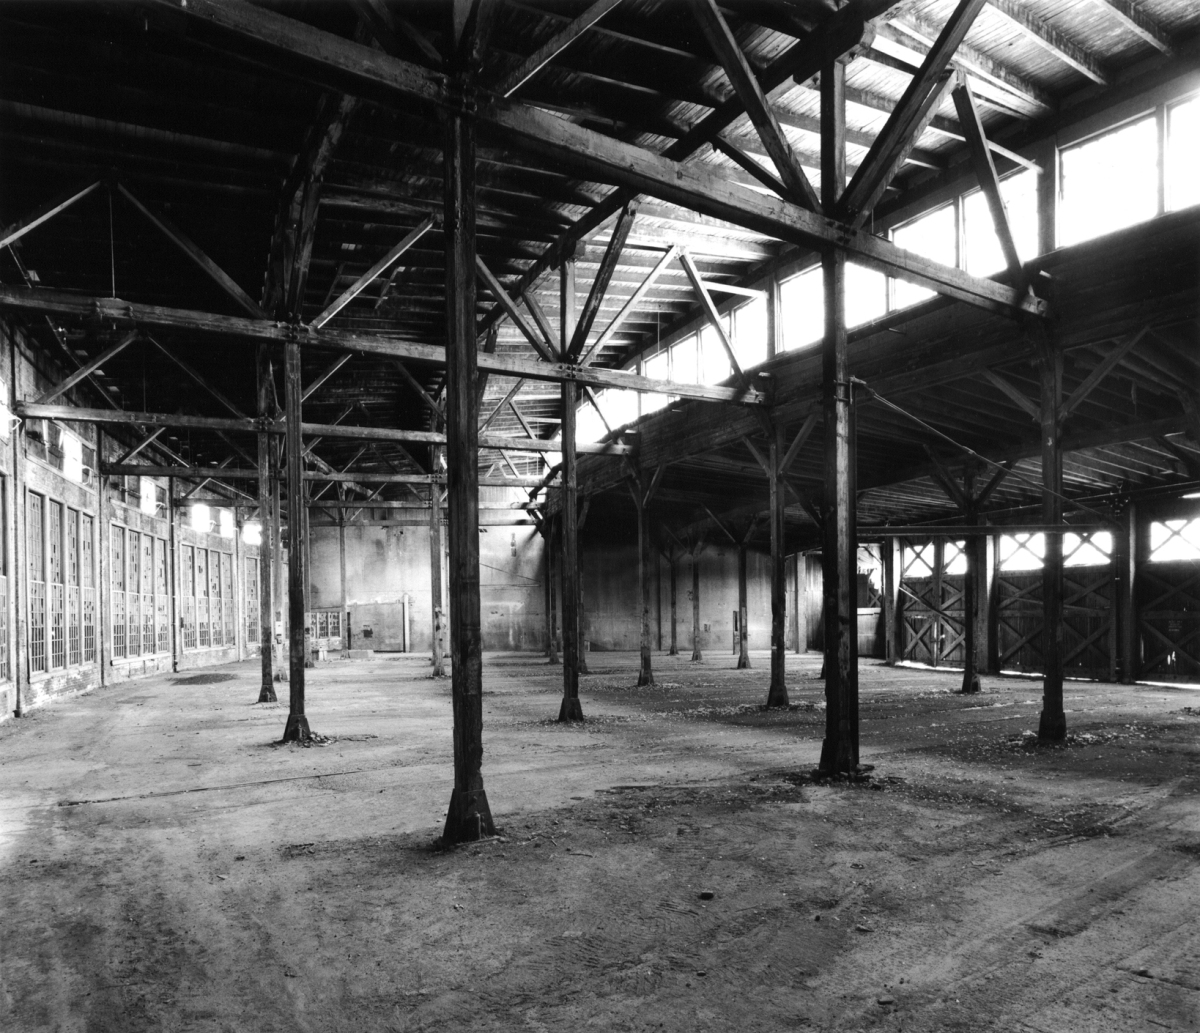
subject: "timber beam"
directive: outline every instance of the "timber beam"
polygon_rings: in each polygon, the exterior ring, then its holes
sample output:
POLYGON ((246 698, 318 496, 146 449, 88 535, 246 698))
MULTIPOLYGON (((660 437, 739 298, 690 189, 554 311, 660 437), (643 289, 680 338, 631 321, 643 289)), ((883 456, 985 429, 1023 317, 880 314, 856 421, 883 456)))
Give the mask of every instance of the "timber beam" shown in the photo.
MULTIPOLYGON (((284 323, 132 303, 119 299, 79 296, 63 292, 0 285, 0 307, 99 321, 123 327, 154 327, 280 343, 296 340, 302 346, 387 356, 394 359, 419 361, 438 367, 446 366, 446 348, 351 332, 289 325, 284 323)), ((553 382, 568 382, 673 395, 683 398, 757 406, 767 404, 764 393, 756 389, 682 384, 645 377, 632 372, 557 362, 541 362, 504 355, 481 353, 477 359, 478 370, 494 375, 516 377, 553 382)))

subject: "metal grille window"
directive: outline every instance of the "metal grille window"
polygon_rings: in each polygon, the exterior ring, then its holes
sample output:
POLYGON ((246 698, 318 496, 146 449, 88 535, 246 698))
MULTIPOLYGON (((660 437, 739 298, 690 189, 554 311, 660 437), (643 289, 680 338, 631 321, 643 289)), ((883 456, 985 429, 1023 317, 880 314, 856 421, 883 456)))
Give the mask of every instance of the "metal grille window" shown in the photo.
POLYGON ((138 531, 126 530, 127 541, 126 556, 127 567, 126 588, 126 655, 132 658, 141 654, 141 608, 142 604, 140 563, 142 535, 138 531))
POLYGON ((44 558, 44 497, 30 492, 27 499, 27 546, 29 558, 29 638, 30 666, 33 673, 45 672, 47 668, 46 639, 46 596, 44 558))
POLYGON ((223 600, 224 622, 224 636, 225 644, 231 646, 235 644, 235 630, 234 626, 235 612, 233 578, 233 555, 221 552, 220 557, 221 583, 221 592, 223 600))
POLYGON ((82 659, 84 663, 94 662, 97 656, 96 641, 96 627, 97 623, 93 558, 93 517, 81 514, 80 549, 80 573, 83 621, 82 625, 83 653, 82 659))
POLYGON ((141 549, 141 576, 142 618, 141 627, 142 653, 149 655, 156 651, 155 621, 156 605, 154 578, 154 535, 143 533, 141 549))
POLYGON ((200 648, 208 648, 212 645, 209 627, 210 608, 208 576, 208 549, 197 548, 195 552, 196 560, 196 589, 197 593, 196 604, 198 635, 198 644, 200 648))
POLYGON ((50 608, 50 666, 52 670, 66 668, 66 619, 63 547, 64 506, 59 502, 50 499, 47 509, 47 577, 50 608))
POLYGON ((210 551, 208 557, 208 578, 209 616, 212 645, 218 647, 224 645, 223 628, 223 600, 221 596, 220 569, 220 554, 215 551, 210 551))
POLYGON ((155 598, 155 628, 158 652, 165 653, 170 650, 170 636, 167 561, 167 542, 161 538, 156 538, 154 544, 155 598))
POLYGON ((246 596, 246 639, 247 645, 258 645, 260 640, 259 635, 259 627, 261 600, 259 577, 259 562, 257 558, 249 557, 245 560, 246 596))
POLYGON ((0 476, 0 680, 9 680, 11 676, 9 657, 9 627, 7 618, 8 584, 5 542, 2 529, 7 528, 7 480, 0 476))
POLYGON ((113 613, 112 618, 113 652, 114 658, 124 658, 127 654, 127 628, 126 621, 127 611, 126 588, 126 533, 123 527, 113 526, 112 533, 111 587, 113 613))
POLYGON ((81 618, 79 541, 80 537, 80 514, 78 510, 68 509, 66 515, 66 556, 67 662, 69 666, 78 665, 82 659, 82 625, 81 618))
POLYGON ((183 546, 180 568, 182 584, 182 615, 183 649, 196 649, 198 644, 195 590, 195 555, 197 550, 192 546, 183 546))

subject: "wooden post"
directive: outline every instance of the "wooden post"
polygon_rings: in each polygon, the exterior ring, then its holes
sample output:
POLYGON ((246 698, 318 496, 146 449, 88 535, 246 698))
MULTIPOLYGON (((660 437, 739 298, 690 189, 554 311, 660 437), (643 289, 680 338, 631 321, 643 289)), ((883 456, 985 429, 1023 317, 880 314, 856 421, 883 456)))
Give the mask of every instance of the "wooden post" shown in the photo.
POLYGON ((882 605, 884 625, 885 651, 885 662, 890 666, 895 666, 901 659, 900 652, 901 644, 899 632, 899 584, 902 567, 901 542, 898 537, 891 537, 885 541, 882 550, 883 582, 882 605))
MULTIPOLYGON (((440 487, 435 483, 430 485, 429 529, 430 551, 431 631, 432 637, 431 650, 432 678, 444 678, 446 674, 444 658, 445 598, 442 574, 442 558, 443 554, 440 487)), ((438 457, 440 449, 436 447, 431 450, 432 465, 435 472, 439 467, 438 457)))
MULTIPOLYGON (((852 397, 848 366, 845 315, 845 253, 831 247, 822 254, 825 309, 825 330, 822 348, 826 502, 823 572, 825 611, 826 728, 819 766, 823 774, 854 772, 858 767, 858 726, 855 487, 852 397)), ((835 211, 845 180, 845 66, 833 59, 822 68, 820 80, 822 147, 822 202, 827 213, 835 211)))
POLYGON ((588 674, 586 639, 586 615, 584 605, 584 549, 582 539, 582 531, 588 507, 585 501, 576 524, 577 545, 576 574, 576 610, 578 671, 580 675, 588 674))
MULTIPOLYGON (((306 631, 311 630, 310 613, 312 609, 311 588, 311 539, 309 502, 311 493, 310 481, 302 481, 301 486, 304 560, 303 565, 304 574, 303 593, 304 626, 306 631)), ((306 637, 304 641, 304 666, 309 669, 315 666, 312 650, 315 643, 306 637)))
POLYGON ((1122 682, 1128 684, 1135 682, 1140 672, 1140 637, 1138 633, 1138 612, 1136 594, 1136 579, 1138 555, 1138 541, 1137 506, 1131 501, 1127 501, 1122 512, 1122 525, 1115 536, 1114 562, 1116 566, 1115 590, 1120 647, 1120 677, 1122 682))
MULTIPOLYGON (((339 623, 341 631, 343 654, 350 648, 348 605, 346 538, 346 510, 342 507, 338 512, 340 593, 340 601, 341 613, 339 623)), ((345 490, 344 485, 339 484, 338 489, 342 501, 344 501, 345 490)), ((407 623, 404 636, 407 637, 407 623)))
POLYGON ((637 516, 638 554, 638 571, 641 596, 640 662, 637 683, 639 687, 655 683, 652 669, 651 624, 650 618, 651 602, 650 567, 652 557, 648 511, 649 505, 648 495, 650 488, 647 478, 643 475, 634 480, 635 507, 637 516))
MULTIPOLYGON (((564 382, 560 389, 562 409, 561 440, 562 455, 561 522, 562 631, 563 637, 563 694, 558 721, 565 722, 583 720, 579 694, 580 656, 578 506, 578 473, 576 447, 576 431, 578 388, 573 382, 564 382)), ((565 348, 574 335, 576 323, 576 264, 574 259, 567 259, 560 268, 560 340, 565 348)))
POLYGON ((772 359, 784 352, 782 313, 780 283, 778 275, 773 272, 770 276, 766 285, 767 319, 767 353, 768 359, 772 359))
POLYGON ((805 653, 807 645, 804 626, 802 622, 802 616, 805 606, 805 587, 801 579, 804 562, 803 554, 795 552, 792 557, 793 595, 793 604, 790 610, 790 623, 792 628, 794 652, 799 655, 805 653))
POLYGON ((703 658, 701 646, 699 558, 703 546, 698 542, 691 552, 692 582, 693 651, 690 659, 694 662, 703 662, 703 658))
MULTIPOLYGON (((12 495, 14 538, 13 543, 13 560, 9 581, 16 621, 11 626, 13 632, 15 665, 13 673, 14 690, 13 715, 19 718, 25 712, 24 702, 29 691, 30 667, 28 634, 29 610, 29 589, 26 478, 26 424, 22 421, 13 425, 13 480, 12 495)), ((97 475, 94 536, 99 535, 99 524, 102 517, 103 477, 97 475)), ((15 337, 10 334, 11 390, 15 400, 16 360, 15 337)), ((94 572, 98 622, 100 618, 99 600, 104 593, 98 569, 94 572)), ((103 625, 98 623, 96 630, 97 666, 101 667, 100 646, 103 635, 103 625)), ((101 432, 97 427, 97 463, 101 462, 100 446, 101 432)), ((94 537, 93 544, 94 561, 98 567, 97 542, 94 537)))
POLYGON ((777 420, 770 445, 768 459, 770 470, 771 610, 771 674, 767 703, 767 707, 786 707, 789 701, 786 685, 786 600, 785 511, 786 491, 781 474, 781 465, 785 450, 782 434, 782 426, 777 420))
MULTIPOLYGON (((1043 707, 1040 718, 1038 735, 1040 740, 1057 742, 1065 739, 1066 729, 1063 705, 1063 576, 1063 535, 1056 530, 1045 534, 1045 550, 1042 574, 1043 609, 1042 646, 1044 672, 1043 677, 1043 707)), ((1042 330, 1040 343, 1040 413, 1043 493, 1042 508, 1043 524, 1059 527, 1063 522, 1062 488, 1062 461, 1059 443, 1059 407, 1061 402, 1062 364, 1061 356, 1054 348, 1048 333, 1042 330)))
MULTIPOLYGON (((98 541, 98 561, 96 592, 97 626, 97 652, 100 684, 105 685, 108 680, 109 661, 112 655, 111 542, 111 509, 108 497, 108 484, 106 476, 97 475, 97 509, 96 518, 98 541)), ((105 434, 98 425, 97 430, 97 462, 103 462, 105 434)), ((28 536, 28 526, 24 532, 28 536)))
POLYGON ((558 549, 558 535, 556 522, 551 516, 546 537, 546 569, 548 610, 547 614, 549 639, 548 650, 548 664, 556 664, 560 662, 558 640, 559 634, 556 595, 556 576, 554 560, 558 549))
POLYGON ((289 676, 290 658, 284 663, 284 647, 287 639, 282 633, 285 617, 285 596, 283 590, 283 561, 281 511, 280 449, 282 442, 270 445, 270 532, 272 544, 271 571, 273 581, 271 593, 273 609, 270 633, 273 667, 273 677, 276 682, 288 682, 289 676), (281 630, 278 637, 275 630, 277 625, 281 630))
POLYGON ((748 548, 749 529, 738 543, 738 610, 737 647, 738 657, 736 669, 751 669, 748 647, 748 548))
POLYGON ((562 487, 561 491, 562 549, 563 669, 563 694, 558 721, 563 722, 583 720, 579 694, 580 647, 578 553, 577 457, 575 451, 577 388, 574 383, 563 383, 561 387, 562 409, 562 487))
POLYGON ((305 624, 305 584, 306 578, 304 541, 303 445, 301 430, 301 397, 302 391, 300 346, 295 340, 285 343, 285 415, 287 504, 289 539, 288 586, 289 616, 289 657, 290 693, 289 714, 283 735, 283 742, 311 740, 311 733, 305 713, 305 624))
MULTIPOLYGON (((966 569, 963 588, 964 656, 964 670, 961 692, 966 695, 982 691, 979 676, 978 637, 979 585, 982 579, 979 545, 987 543, 983 536, 967 536, 965 543, 965 556, 966 569)), ((978 510, 973 501, 964 514, 967 526, 979 524, 978 510)), ((968 468, 964 476, 965 495, 969 499, 973 497, 973 471, 968 468)))
POLYGON ((669 574, 670 610, 670 626, 669 649, 668 655, 675 656, 679 655, 677 640, 677 556, 673 546, 668 554, 669 574))
MULTIPOLYGON (((259 552, 260 592, 260 638, 261 682, 258 703, 277 702, 273 674, 274 635, 271 574, 273 559, 272 524, 271 518, 270 436, 264 431, 257 434, 258 490, 260 521, 262 529, 259 552)), ((257 350, 257 416, 264 421, 271 415, 271 373, 269 345, 260 343, 257 350)))
POLYGON ((446 414, 450 594, 454 604, 450 609, 454 767, 455 780, 442 840, 449 844, 479 839, 495 833, 482 775, 482 651, 480 608, 478 502, 478 420, 476 394, 477 353, 476 349, 475 124, 458 111, 446 116, 443 170, 445 190, 444 217, 447 323, 446 414))

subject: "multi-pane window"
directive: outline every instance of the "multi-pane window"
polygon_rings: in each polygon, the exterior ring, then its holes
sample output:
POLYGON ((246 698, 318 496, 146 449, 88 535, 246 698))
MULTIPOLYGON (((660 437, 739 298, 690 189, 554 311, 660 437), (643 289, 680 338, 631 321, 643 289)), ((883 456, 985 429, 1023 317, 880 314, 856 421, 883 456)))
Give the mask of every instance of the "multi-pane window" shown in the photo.
POLYGON ((27 550, 29 558, 29 648, 31 673, 41 673, 47 671, 45 552, 44 524, 45 497, 31 491, 27 497, 26 527, 27 531, 27 550))
MULTIPOLYGON (((989 276, 1005 269, 1005 261, 989 205, 983 192, 977 190, 963 197, 963 232, 964 268, 974 276, 989 276)), ((1038 253, 1038 226, 1037 173, 1027 169, 1004 179, 1000 186, 1000 194, 1006 210, 1007 220, 1018 256, 1023 263, 1038 253)))
POLYGON ((1169 562, 1188 561, 1195 562, 1200 560, 1200 518, 1193 517, 1150 522, 1149 562, 1169 562))
POLYGON ((180 558, 180 585, 184 650, 235 645, 236 609, 234 599, 233 557, 231 553, 184 544, 180 558))
MULTIPOLYGON (((947 205, 922 216, 893 231, 893 242, 899 247, 951 267, 957 266, 958 252, 956 209, 954 205, 947 205)), ((934 296, 934 291, 902 280, 895 280, 893 291, 893 308, 902 308, 934 296)))
POLYGON ((169 651, 168 603, 165 562, 167 543, 162 537, 113 524, 112 532, 113 658, 131 658, 169 651))
POLYGON ((1158 132, 1155 118, 1151 115, 1129 123, 1115 130, 1062 150, 1060 160, 1059 203, 1057 217, 1057 242, 1059 246, 1068 246, 1148 220, 1158 214, 1158 132))
MULTIPOLYGON (((92 535, 93 518, 52 498, 30 492, 26 501, 26 537, 29 562, 29 649, 31 673, 45 673, 95 661, 95 616, 92 535)), ((1 647, 6 646, 7 632, 5 628, 1 647)))
POLYGON ((8 590, 7 551, 4 530, 7 526, 8 486, 5 478, 0 477, 0 680, 9 680, 11 676, 9 656, 8 590))
POLYGON ((260 640, 259 633, 261 594, 259 578, 259 560, 255 557, 247 557, 245 561, 246 595, 246 645, 258 645, 260 640))
POLYGON ((1200 177, 1196 174, 1200 165, 1200 95, 1168 107, 1167 112, 1167 133, 1165 163, 1165 188, 1167 209, 1172 211, 1200 204, 1200 177))

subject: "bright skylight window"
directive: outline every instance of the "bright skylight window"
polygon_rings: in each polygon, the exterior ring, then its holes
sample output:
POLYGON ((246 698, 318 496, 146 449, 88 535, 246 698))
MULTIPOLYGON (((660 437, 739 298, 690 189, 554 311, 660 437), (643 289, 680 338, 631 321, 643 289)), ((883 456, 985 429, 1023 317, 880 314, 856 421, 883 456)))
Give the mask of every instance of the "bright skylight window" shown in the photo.
POLYGON ((793 350, 814 344, 822 338, 824 330, 824 305, 822 271, 819 265, 780 283, 780 306, 783 325, 782 340, 784 350, 793 350))
POLYGON ((1168 108, 1167 117, 1167 135, 1165 165, 1166 177, 1166 205, 1168 210, 1177 210, 1200 203, 1200 175, 1197 171, 1200 167, 1200 95, 1168 108))
POLYGON ((734 336, 734 349, 740 365, 745 369, 751 368, 765 362, 768 356, 768 322, 767 318, 768 312, 767 300, 765 296, 756 298, 734 310, 733 314, 734 336))
MULTIPOLYGON (((643 365, 644 375, 651 378, 663 380, 669 379, 670 361, 669 351, 665 350, 644 360, 643 365)), ((668 404, 669 398, 666 394, 652 393, 643 393, 641 397, 641 413, 645 415, 662 409, 668 404)))
POLYGON ((210 510, 208 506, 203 504, 196 504, 191 507, 190 514, 191 526, 193 530, 203 533, 207 533, 211 531, 212 523, 210 510))
MULTIPOLYGON (((957 265, 957 236, 954 205, 947 205, 893 230, 893 242, 899 247, 951 267, 957 265)), ((893 307, 898 309, 912 305, 934 296, 935 291, 901 280, 894 280, 893 307)))
POLYGON ((1150 530, 1150 562, 1200 561, 1200 518, 1151 521, 1150 530))
POLYGON ((1058 211, 1057 242, 1060 247, 1085 241, 1152 218, 1158 213, 1158 190, 1157 131, 1154 118, 1150 116, 1126 125, 1114 131, 1061 151, 1060 201, 1058 211))
POLYGON ((701 382, 701 375, 698 365, 698 346, 697 337, 693 334, 674 344, 670 349, 672 374, 671 379, 679 383, 689 383, 693 384, 701 382))
POLYGON ((577 407, 576 424, 576 443, 588 444, 600 441, 606 433, 606 429, 600 415, 590 401, 585 401, 577 407))
POLYGON ((929 577, 933 575, 935 559, 935 545, 931 542, 915 546, 909 545, 904 546, 902 556, 902 569, 903 577, 910 579, 929 577))
POLYGON ((1113 546, 1112 532, 1100 531, 1082 537, 1075 533, 1064 534, 1063 549, 1064 567, 1101 566, 1110 564, 1113 546))
POLYGON ((1012 535, 1001 535, 999 541, 999 567, 1001 571, 1026 571, 1039 570, 1044 566, 1045 544, 1045 535, 1040 533, 1035 534, 1024 533, 1012 535))
POLYGON ((853 328, 881 317, 887 313, 887 278, 884 274, 847 262, 845 293, 846 324, 848 328, 853 328))
POLYGON ((236 524, 234 512, 230 509, 224 509, 219 510, 219 534, 225 538, 233 538, 236 533, 236 524))
POLYGON ((139 477, 139 505, 140 511, 152 516, 157 515, 157 486, 154 480, 148 477, 139 477))
MULTIPOLYGON (((1005 262, 986 198, 982 191, 976 190, 964 198, 963 207, 964 231, 963 235, 965 269, 973 275, 988 276, 1005 269, 1005 262)), ((1026 169, 1001 181, 1001 196, 1006 206, 1009 223, 1020 260, 1025 263, 1038 254, 1038 210, 1037 195, 1038 175, 1032 170, 1026 169)))
MULTIPOLYGON (((698 360, 699 364, 700 382, 707 385, 719 384, 733 375, 727 353, 718 333, 711 325, 706 325, 701 332, 699 339, 700 343, 698 360)), ((726 327, 728 322, 726 317, 726 327)))
POLYGON ((253 521, 248 521, 243 525, 242 534, 243 543, 249 546, 257 546, 261 544, 262 540, 262 527, 261 523, 253 521))
POLYGON ((965 575, 967 571, 967 560, 965 542, 961 541, 953 542, 948 541, 944 544, 943 555, 944 573, 948 575, 965 575))

